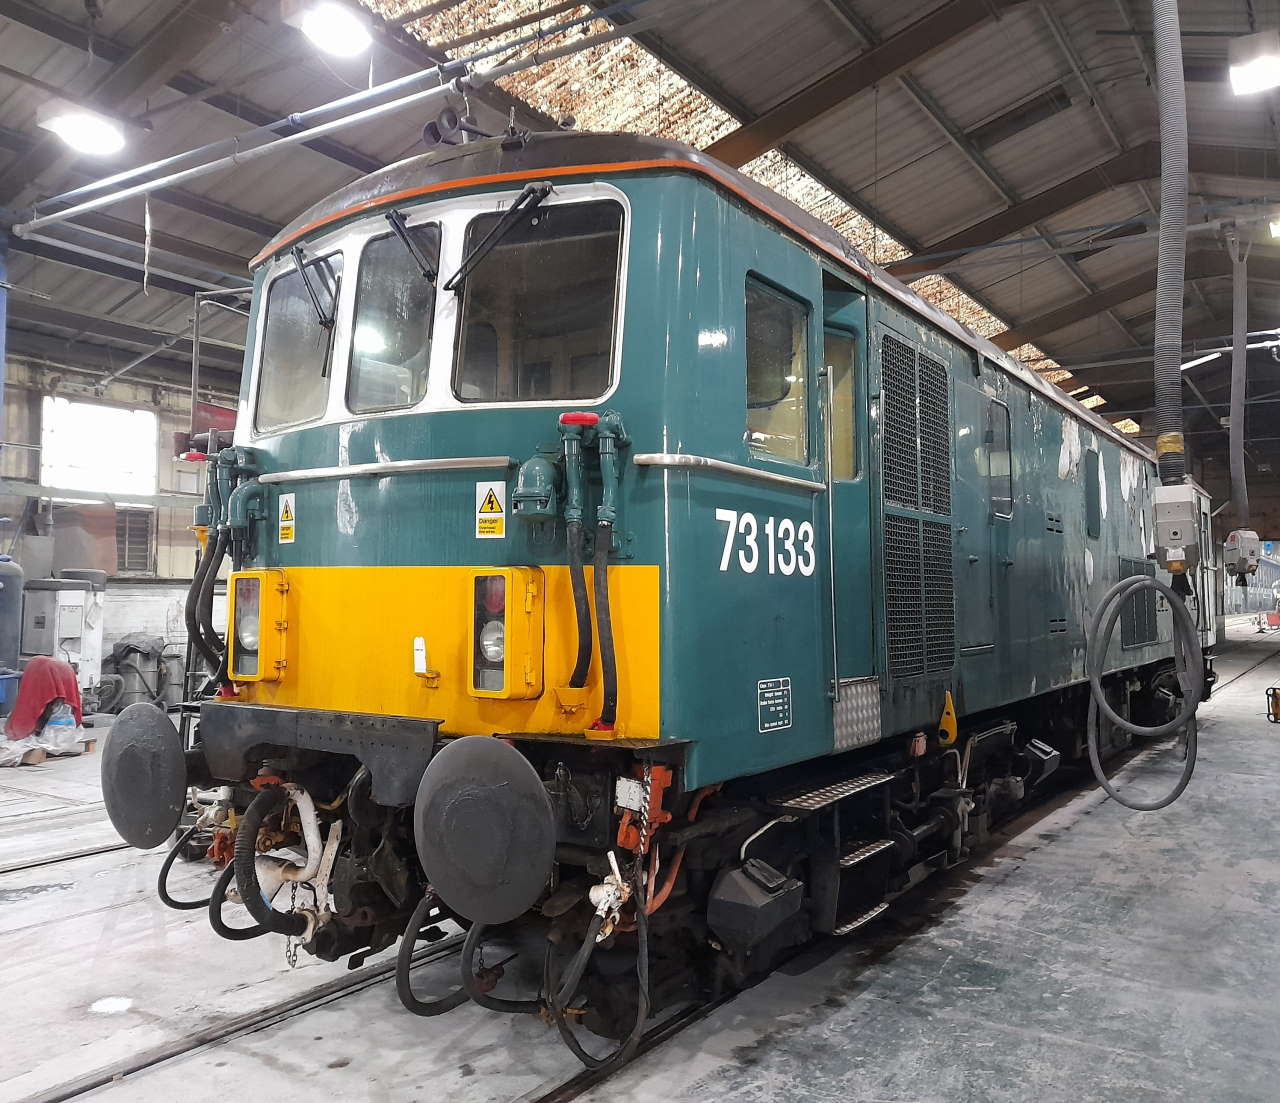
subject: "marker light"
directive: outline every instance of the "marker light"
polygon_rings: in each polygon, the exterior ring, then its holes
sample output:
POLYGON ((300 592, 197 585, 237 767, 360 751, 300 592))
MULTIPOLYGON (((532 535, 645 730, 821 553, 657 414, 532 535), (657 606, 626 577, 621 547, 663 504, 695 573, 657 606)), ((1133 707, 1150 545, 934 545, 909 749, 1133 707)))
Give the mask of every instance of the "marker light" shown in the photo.
POLYGON ((37 116, 37 125, 55 134, 74 151, 92 156, 110 156, 120 151, 125 145, 124 129, 117 121, 89 109, 71 104, 54 101, 39 109, 37 116))
POLYGON ((1233 92, 1237 95, 1248 95, 1269 89, 1280 85, 1280 32, 1272 29, 1254 34, 1233 38, 1228 43, 1230 67, 1229 74, 1233 92))
POLYGON ((338 57, 349 58, 360 55, 369 49, 372 39, 367 18, 354 8, 337 0, 284 0, 282 7, 284 22, 298 27, 322 51, 338 57))

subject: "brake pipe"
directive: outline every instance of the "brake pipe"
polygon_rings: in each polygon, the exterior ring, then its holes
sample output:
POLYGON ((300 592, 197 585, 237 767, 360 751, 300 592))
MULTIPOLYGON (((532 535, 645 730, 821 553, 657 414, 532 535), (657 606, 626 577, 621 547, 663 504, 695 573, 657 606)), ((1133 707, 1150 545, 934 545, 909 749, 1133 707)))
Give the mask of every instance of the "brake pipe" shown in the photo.
POLYGON ((618 693, 617 667, 608 588, 608 561, 612 549, 620 482, 619 448, 627 445, 629 441, 620 415, 613 411, 607 411, 597 419, 596 434, 602 484, 601 499, 596 511, 597 528, 594 575, 597 625, 600 641, 603 696, 601 714, 592 727, 593 731, 612 732, 616 726, 618 693))
POLYGON ((599 422, 598 415, 588 412, 567 412, 560 415, 559 423, 565 466, 566 494, 564 511, 571 587, 573 595, 577 633, 577 653, 574 669, 569 681, 569 688, 580 689, 585 687, 592 657, 592 625, 584 569, 584 538, 583 523, 585 511, 584 477, 581 451, 584 433, 599 422))

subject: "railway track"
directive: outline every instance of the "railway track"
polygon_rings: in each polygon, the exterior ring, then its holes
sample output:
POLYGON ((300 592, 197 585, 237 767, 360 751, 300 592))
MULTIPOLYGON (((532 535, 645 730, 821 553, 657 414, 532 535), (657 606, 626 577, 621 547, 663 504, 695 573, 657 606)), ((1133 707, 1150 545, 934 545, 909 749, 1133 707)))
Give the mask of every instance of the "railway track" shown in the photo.
POLYGON ((95 847, 83 848, 51 856, 17 862, 0 866, 0 875, 30 870, 122 850, 129 849, 129 844, 121 842, 95 847))
MULTIPOLYGON (((99 1088, 213 1046, 256 1032, 390 980, 394 976, 395 964, 393 960, 359 969, 268 1007, 233 1018, 131 1056, 120 1061, 31 1096, 25 1103, 61 1103, 79 1098, 99 1088)), ((463 937, 455 935, 415 954, 415 968, 458 955, 463 937)))

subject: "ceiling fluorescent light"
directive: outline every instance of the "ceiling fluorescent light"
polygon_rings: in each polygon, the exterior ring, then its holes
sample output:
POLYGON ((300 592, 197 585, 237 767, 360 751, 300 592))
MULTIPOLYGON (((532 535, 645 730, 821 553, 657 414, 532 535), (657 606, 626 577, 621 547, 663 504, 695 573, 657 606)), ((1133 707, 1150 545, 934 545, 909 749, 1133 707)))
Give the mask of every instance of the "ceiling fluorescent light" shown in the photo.
POLYGON ((1229 76, 1233 91, 1237 95, 1248 95, 1269 89, 1280 85, 1280 31, 1270 30, 1231 39, 1228 44, 1229 54, 1229 76))
POLYGON ((125 145, 124 129, 118 121, 100 113, 72 103, 53 100, 41 106, 37 113, 37 125, 55 134, 72 149, 79 153, 95 156, 109 156, 120 151, 125 145))
POLYGON ((1216 351, 1204 355, 1181 365, 1181 370, 1184 371, 1214 359, 1222 355, 1221 351, 1216 351))
POLYGON ((349 58, 357 56, 368 50, 372 41, 368 17, 353 7, 338 0, 283 0, 282 9, 283 21, 300 29, 322 51, 338 57, 349 58))

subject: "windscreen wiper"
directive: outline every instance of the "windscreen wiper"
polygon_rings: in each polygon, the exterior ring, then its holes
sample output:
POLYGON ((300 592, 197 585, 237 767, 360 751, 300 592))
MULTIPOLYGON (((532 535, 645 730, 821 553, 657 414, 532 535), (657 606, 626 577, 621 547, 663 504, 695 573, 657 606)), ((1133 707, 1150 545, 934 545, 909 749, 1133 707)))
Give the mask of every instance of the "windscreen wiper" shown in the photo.
POLYGON ((422 253, 418 245, 411 237, 403 215, 398 211, 389 211, 385 216, 392 229, 406 249, 426 280, 434 286, 437 281, 438 273, 422 253))
POLYGON ((332 312, 327 314, 322 307, 319 296, 307 271, 307 263, 301 246, 294 246, 291 252, 296 269, 302 280, 316 313, 319 324, 326 329, 332 329, 335 322, 337 304, 335 294, 332 312))
POLYGON ((464 257, 458 269, 443 286, 445 291, 459 292, 468 276, 488 254, 510 231, 523 215, 537 208, 552 192, 552 185, 548 181, 527 184, 517 198, 484 238, 464 257))

